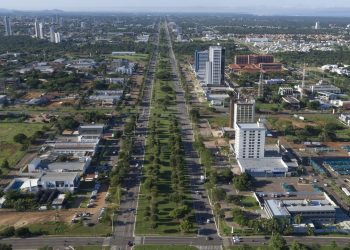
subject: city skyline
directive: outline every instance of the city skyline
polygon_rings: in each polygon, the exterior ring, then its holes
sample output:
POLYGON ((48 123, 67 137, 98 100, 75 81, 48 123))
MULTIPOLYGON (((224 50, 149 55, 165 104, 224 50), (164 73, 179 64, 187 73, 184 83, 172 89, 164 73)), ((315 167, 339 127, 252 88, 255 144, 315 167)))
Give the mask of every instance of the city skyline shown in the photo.
POLYGON ((83 1, 79 0, 73 2, 66 0, 51 2, 39 0, 35 0, 28 2, 21 0, 15 0, 11 1, 0 1, 3 9, 15 10, 34 11, 49 9, 57 9, 65 11, 110 12, 126 11, 149 12, 155 11, 182 12, 239 12, 255 14, 279 14, 283 15, 288 14, 294 15, 305 14, 323 14, 327 13, 334 14, 346 14, 346 9, 350 9, 350 2, 343 0, 336 0, 331 2, 324 0, 311 0, 306 2, 301 0, 289 1, 289 0, 281 2, 277 0, 269 0, 264 2, 253 0, 244 3, 236 1, 221 0, 213 2, 208 0, 200 1, 199 0, 189 1, 179 0, 176 4, 172 3, 166 3, 160 0, 153 0, 145 2, 138 0, 132 0, 125 2, 120 1, 104 0, 100 1, 96 5, 96 1, 90 0, 83 1))

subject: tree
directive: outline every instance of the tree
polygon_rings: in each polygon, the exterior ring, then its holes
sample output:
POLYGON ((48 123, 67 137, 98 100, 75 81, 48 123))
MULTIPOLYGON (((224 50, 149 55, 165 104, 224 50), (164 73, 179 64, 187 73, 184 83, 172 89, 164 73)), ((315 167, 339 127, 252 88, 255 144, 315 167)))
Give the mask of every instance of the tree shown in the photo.
POLYGON ((273 234, 269 241, 269 245, 270 249, 277 250, 282 250, 286 249, 286 242, 285 240, 280 234, 276 233, 274 234, 273 234))
POLYGON ((242 174, 234 177, 234 184, 235 188, 241 191, 247 191, 251 189, 252 187, 252 178, 249 174, 245 173, 242 174))
POLYGON ((232 212, 233 221, 238 224, 242 226, 245 225, 246 225, 247 221, 244 214, 244 211, 238 208, 234 208, 233 207, 232 212))
POLYGON ((193 225, 189 220, 185 219, 186 220, 182 220, 180 223, 180 231, 184 233, 186 233, 190 232, 190 231, 193 227, 193 225))
POLYGON ((15 236, 18 237, 23 237, 30 236, 31 234, 31 233, 28 227, 22 227, 15 230, 15 236))
POLYGON ((21 133, 20 133, 16 135, 15 135, 13 139, 16 143, 25 144, 27 139, 27 136, 25 134, 21 133))
POLYGON ((184 206, 181 206, 172 210, 172 211, 168 214, 172 217, 176 219, 178 219, 183 218, 189 211, 189 207, 188 209, 187 205, 182 205, 184 206))
POLYGON ((307 107, 310 109, 314 110, 318 110, 320 107, 320 103, 317 101, 311 101, 307 103, 307 107))
POLYGON ((1 168, 5 169, 9 169, 10 167, 8 160, 6 160, 8 159, 4 160, 1 166, 1 168))
POLYGON ((0 232, 0 236, 6 237, 10 237, 14 236, 15 232, 15 228, 12 226, 10 226, 5 228, 0 232))
POLYGON ((12 246, 13 245, 0 243, 0 250, 12 250, 13 249, 12 246))
POLYGON ((212 189, 212 198, 214 202, 218 201, 222 201, 225 200, 226 196, 226 191, 222 188, 216 188, 212 189))
POLYGON ((306 247, 301 244, 295 240, 294 240, 291 245, 290 244, 289 250, 306 250, 306 247))
POLYGON ((301 214, 297 214, 294 218, 294 222, 297 224, 301 224, 302 220, 302 215, 301 214))
POLYGON ((308 225, 307 226, 307 235, 312 236, 315 234, 315 229, 312 227, 308 225))
POLYGON ((191 109, 190 112, 190 116, 194 122, 198 122, 199 118, 200 118, 200 114, 198 109, 191 109))

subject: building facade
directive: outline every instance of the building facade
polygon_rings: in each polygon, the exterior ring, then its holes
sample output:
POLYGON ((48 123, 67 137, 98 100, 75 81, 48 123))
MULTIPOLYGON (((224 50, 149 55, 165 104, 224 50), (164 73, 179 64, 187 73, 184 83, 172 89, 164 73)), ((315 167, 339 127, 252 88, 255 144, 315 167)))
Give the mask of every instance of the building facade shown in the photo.
POLYGON ((205 77, 206 71, 206 63, 208 62, 209 58, 209 54, 208 50, 204 51, 195 51, 195 66, 194 64, 195 71, 198 77, 203 78, 205 77))
POLYGON ((258 55, 252 54, 250 55, 239 55, 235 56, 235 64, 240 65, 256 64, 265 63, 274 63, 274 56, 272 55, 258 55))
POLYGON ((4 19, 5 32, 5 36, 12 36, 12 31, 11 27, 10 18, 7 16, 5 16, 4 19))
POLYGON ((224 76, 225 72, 225 55, 224 57, 225 50, 220 46, 211 46, 209 49, 209 59, 207 63, 206 64, 206 84, 211 85, 220 86, 218 85, 223 85, 225 84, 225 80, 224 76))
POLYGON ((231 117, 233 117, 233 124, 235 128, 237 124, 246 123, 254 123, 255 121, 255 100, 246 100, 244 101, 237 101, 234 105, 233 116, 231 113, 231 117))
POLYGON ((265 148, 265 139, 266 129, 263 124, 258 122, 258 123, 241 124, 237 124, 236 127, 235 149, 236 159, 257 159, 264 158, 265 148))

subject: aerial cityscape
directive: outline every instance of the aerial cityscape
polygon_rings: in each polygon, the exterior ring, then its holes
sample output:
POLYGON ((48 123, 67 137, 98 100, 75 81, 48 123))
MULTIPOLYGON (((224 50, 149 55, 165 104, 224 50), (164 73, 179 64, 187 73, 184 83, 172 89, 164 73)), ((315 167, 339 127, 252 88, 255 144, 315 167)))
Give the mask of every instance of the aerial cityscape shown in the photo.
POLYGON ((211 1, 179 1, 172 3, 156 0, 122 2, 107 0, 68 1, 12 0, 0 4, 0 250, 20 249, 24 250, 125 250, 350 250, 350 2, 341 0, 327 1, 264 1, 251 0, 244 4, 225 0, 211 1))

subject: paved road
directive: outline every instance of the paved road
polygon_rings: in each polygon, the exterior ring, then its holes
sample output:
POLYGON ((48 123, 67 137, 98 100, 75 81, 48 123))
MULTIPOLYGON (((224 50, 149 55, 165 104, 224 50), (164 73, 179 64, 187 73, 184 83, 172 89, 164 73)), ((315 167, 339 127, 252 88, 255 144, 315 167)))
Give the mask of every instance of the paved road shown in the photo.
MULTIPOLYGON (((127 240, 130 238, 124 238, 118 237, 114 239, 99 237, 37 237, 35 238, 26 238, 28 239, 18 238, 4 239, 0 240, 1 243, 12 244, 13 249, 24 250, 24 249, 29 250, 36 249, 43 246, 50 246, 56 249, 64 249, 69 246, 78 246, 95 245, 107 247, 111 245, 111 249, 123 250, 128 248, 115 244, 119 242, 127 240)), ((233 243, 232 238, 223 238, 223 242, 218 238, 213 238, 212 240, 208 240, 204 237, 163 237, 148 236, 144 237, 131 237, 130 240, 134 239, 137 244, 155 245, 191 245, 196 246, 200 249, 213 249, 211 250, 221 249, 222 244, 225 244, 225 246, 240 245, 246 244, 251 245, 267 245, 269 239, 264 237, 255 236, 249 237, 242 237, 241 243, 237 244, 233 243)), ((348 246, 350 241, 348 237, 323 237, 319 236, 307 237, 298 237, 289 236, 284 237, 289 244, 296 240, 303 244, 310 245, 316 244, 321 245, 328 245, 334 240, 338 246, 348 246)))
MULTIPOLYGON (((56 249, 64 249, 70 246, 88 245, 111 246, 111 249, 128 249, 127 242, 132 241, 138 244, 188 245, 192 245, 196 246, 200 249, 221 249, 222 245, 229 246, 234 244, 230 237, 221 238, 217 236, 217 232, 214 223, 200 223, 204 219, 212 219, 212 211, 204 188, 200 183, 199 178, 201 172, 198 155, 193 148, 193 133, 184 97, 184 92, 179 83, 177 74, 176 60, 172 49, 172 45, 169 38, 169 49, 172 62, 177 98, 178 114, 182 128, 182 134, 187 164, 193 192, 194 207, 199 229, 197 237, 180 237, 168 236, 164 237, 148 236, 134 236, 134 227, 135 217, 134 212, 137 206, 137 199, 142 171, 141 167, 144 159, 145 138, 147 134, 147 127, 149 116, 153 80, 156 64, 157 48, 153 53, 150 63, 150 69, 145 84, 145 89, 142 103, 140 107, 140 113, 133 139, 134 147, 133 158, 130 166, 131 170, 125 182, 126 191, 122 198, 120 212, 114 217, 114 232, 112 237, 42 237, 18 239, 19 238, 1 239, 1 243, 12 244, 14 249, 36 249, 45 245, 54 247, 56 249), (195 192, 200 190, 201 194, 195 192)), ((311 245, 315 243, 322 245, 327 245, 334 239, 338 245, 343 246, 349 244, 349 238, 345 237, 284 237, 290 244, 293 240, 297 240, 302 243, 311 245)), ((243 237, 241 244, 260 245, 267 244, 268 239, 264 237, 243 237)))
POLYGON ((155 48, 151 56, 149 64, 149 70, 145 82, 143 95, 136 124, 135 132, 132 138, 133 144, 133 148, 132 159, 130 163, 130 170, 124 182, 125 191, 123 193, 119 210, 114 221, 114 230, 111 244, 116 249, 120 248, 125 249, 129 248, 128 243, 130 241, 134 242, 134 232, 136 219, 137 203, 144 159, 146 142, 147 131, 150 113, 151 99, 154 80, 154 74, 156 69, 156 65, 158 53, 159 37, 159 27, 155 42, 155 48))
POLYGON ((191 123, 187 106, 185 102, 185 93, 179 82, 179 78, 177 68, 177 62, 174 54, 170 37, 169 30, 166 28, 167 40, 168 38, 169 55, 171 59, 172 71, 173 71, 176 95, 177 113, 181 126, 182 138, 185 155, 186 164, 189 171, 189 175, 192 193, 193 203, 193 207, 195 211, 196 219, 198 227, 198 235, 214 237, 217 241, 218 239, 217 231, 214 222, 212 210, 204 187, 201 183, 200 178, 202 174, 201 167, 198 155, 194 148, 194 134, 191 123), (208 219, 210 222, 206 223, 208 219))

